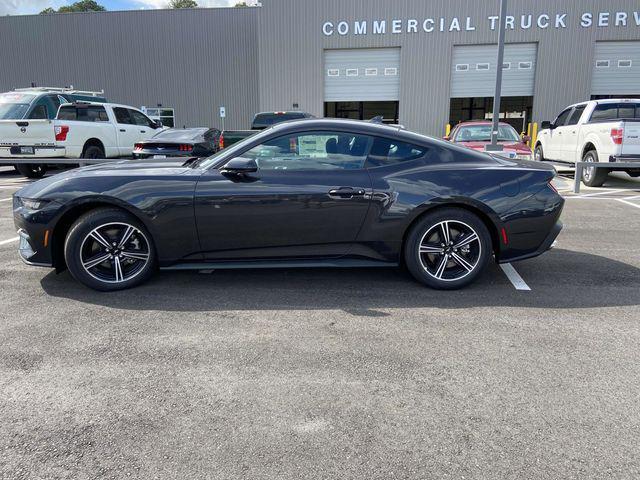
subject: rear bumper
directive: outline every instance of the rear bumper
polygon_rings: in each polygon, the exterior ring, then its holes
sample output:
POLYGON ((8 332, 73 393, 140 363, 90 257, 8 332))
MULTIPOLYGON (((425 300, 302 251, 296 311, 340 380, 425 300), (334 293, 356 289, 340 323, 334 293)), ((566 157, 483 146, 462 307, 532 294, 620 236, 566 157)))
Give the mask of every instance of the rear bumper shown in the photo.
POLYGON ((554 225, 544 240, 539 247, 539 248, 534 251, 516 257, 512 257, 505 259, 498 259, 498 263, 509 263, 515 261, 519 261, 538 256, 553 248, 555 240, 556 240, 563 227, 563 223, 559 219, 554 225))
POLYGON ((613 155, 609 156, 609 162, 612 163, 619 163, 636 162, 640 163, 640 155, 613 155))
POLYGON ((18 145, 19 146, 4 146, 0 147, 0 158, 17 158, 21 159, 36 158, 62 158, 66 156, 66 148, 58 146, 36 146, 26 145, 22 146, 18 145), (24 154, 18 153, 22 147, 31 147, 35 150, 33 154, 24 154))

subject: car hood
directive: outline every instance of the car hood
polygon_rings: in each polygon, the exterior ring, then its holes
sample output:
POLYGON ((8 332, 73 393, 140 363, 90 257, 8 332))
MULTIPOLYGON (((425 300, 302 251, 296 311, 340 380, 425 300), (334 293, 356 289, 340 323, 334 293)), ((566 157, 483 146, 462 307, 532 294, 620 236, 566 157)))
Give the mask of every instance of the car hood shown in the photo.
POLYGON ((122 181, 156 177, 174 177, 202 173, 187 165, 184 158, 171 158, 146 161, 126 160, 88 166, 66 171, 40 180, 26 186, 16 192, 16 196, 27 198, 45 198, 51 193, 59 189, 64 189, 67 184, 74 182, 81 182, 86 179, 96 178, 105 179, 110 178, 122 181))
MULTIPOLYGON (((497 143, 503 147, 508 150, 513 150, 519 153, 526 153, 531 154, 531 150, 527 145, 520 142, 515 142, 501 141, 497 143)), ((485 146, 491 142, 472 141, 474 142, 457 142, 461 145, 475 150, 480 150, 484 151, 485 146)))

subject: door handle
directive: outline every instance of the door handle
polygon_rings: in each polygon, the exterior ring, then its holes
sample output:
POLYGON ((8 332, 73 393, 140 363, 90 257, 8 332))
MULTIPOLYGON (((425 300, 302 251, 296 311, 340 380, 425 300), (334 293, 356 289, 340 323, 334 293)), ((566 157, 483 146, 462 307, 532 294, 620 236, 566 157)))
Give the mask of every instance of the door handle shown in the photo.
POLYGON ((140 130, 140 133, 146 133, 146 130, 140 130))
POLYGON ((126 129, 119 129, 120 132, 126 132, 126 129))
POLYGON ((365 192, 365 189, 360 189, 349 187, 341 187, 336 189, 331 189, 328 193, 329 196, 334 198, 347 199, 353 198, 355 196, 364 196, 365 192))

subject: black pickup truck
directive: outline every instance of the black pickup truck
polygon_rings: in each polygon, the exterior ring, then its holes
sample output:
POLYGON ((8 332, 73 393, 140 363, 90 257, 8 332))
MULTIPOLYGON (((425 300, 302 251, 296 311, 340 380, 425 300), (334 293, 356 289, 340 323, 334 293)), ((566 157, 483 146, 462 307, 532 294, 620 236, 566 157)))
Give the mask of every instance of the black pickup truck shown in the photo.
POLYGON ((296 111, 279 111, 277 112, 262 112, 255 115, 251 126, 251 130, 224 130, 219 138, 219 148, 221 149, 229 146, 253 135, 260 131, 278 123, 293 120, 308 118, 314 118, 314 116, 306 112, 296 111))

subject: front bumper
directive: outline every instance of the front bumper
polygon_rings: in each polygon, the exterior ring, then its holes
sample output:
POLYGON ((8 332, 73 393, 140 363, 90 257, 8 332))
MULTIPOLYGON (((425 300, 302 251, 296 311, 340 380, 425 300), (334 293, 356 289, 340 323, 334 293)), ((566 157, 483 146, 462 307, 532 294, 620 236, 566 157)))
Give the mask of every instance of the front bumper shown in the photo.
POLYGON ((54 219, 61 206, 53 202, 42 209, 37 211, 30 210, 23 206, 18 204, 14 196, 14 206, 13 210, 14 222, 19 238, 18 253, 23 262, 34 266, 53 267, 53 256, 52 252, 53 236, 53 229, 54 219))

